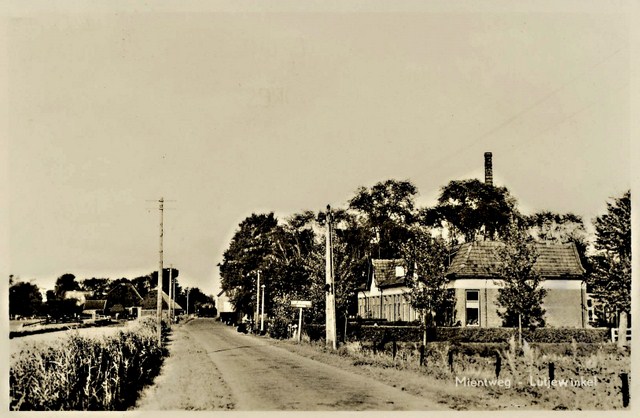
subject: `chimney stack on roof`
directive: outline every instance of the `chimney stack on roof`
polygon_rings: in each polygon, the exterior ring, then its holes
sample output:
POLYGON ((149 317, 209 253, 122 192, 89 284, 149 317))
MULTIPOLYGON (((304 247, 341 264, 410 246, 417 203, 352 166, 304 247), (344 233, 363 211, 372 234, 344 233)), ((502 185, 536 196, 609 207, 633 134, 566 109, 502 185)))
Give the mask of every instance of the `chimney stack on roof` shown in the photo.
POLYGON ((485 184, 492 185, 493 185, 493 180, 492 159, 492 153, 490 152, 485 152, 484 155, 485 177, 485 184))

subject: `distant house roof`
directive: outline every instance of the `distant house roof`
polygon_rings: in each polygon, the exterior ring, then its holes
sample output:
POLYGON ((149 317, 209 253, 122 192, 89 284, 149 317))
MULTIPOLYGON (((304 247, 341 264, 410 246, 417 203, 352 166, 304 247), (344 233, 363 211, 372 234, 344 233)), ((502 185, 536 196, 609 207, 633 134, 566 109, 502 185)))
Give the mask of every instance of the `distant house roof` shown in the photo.
MULTIPOLYGON (((157 309, 157 290, 155 289, 150 291, 146 296, 142 302, 142 309, 157 309)), ((167 293, 163 291, 162 294, 162 309, 168 309, 169 305, 171 301, 167 293)), ((182 306, 173 300, 173 308, 177 310, 184 310, 182 306)))
POLYGON ((83 307, 83 311, 92 310, 104 310, 106 306, 106 300, 86 300, 83 307))
POLYGON ((109 291, 106 297, 108 302, 108 305, 111 306, 118 304, 129 307, 132 306, 141 306, 143 299, 135 287, 130 283, 123 282, 117 285, 109 291))
POLYGON ((372 259, 372 277, 375 281, 376 286, 379 288, 387 288, 401 286, 405 286, 406 270, 406 262, 402 259, 372 259))
MULTIPOLYGON (((447 276, 464 277, 496 277, 496 272, 499 261, 496 250, 504 246, 504 243, 495 241, 477 241, 463 244, 458 248, 447 272, 447 276)), ((583 275, 585 271, 581 264, 577 250, 574 243, 556 244, 536 243, 536 249, 538 253, 538 257, 534 266, 534 271, 546 278, 553 278, 576 277, 583 275)))

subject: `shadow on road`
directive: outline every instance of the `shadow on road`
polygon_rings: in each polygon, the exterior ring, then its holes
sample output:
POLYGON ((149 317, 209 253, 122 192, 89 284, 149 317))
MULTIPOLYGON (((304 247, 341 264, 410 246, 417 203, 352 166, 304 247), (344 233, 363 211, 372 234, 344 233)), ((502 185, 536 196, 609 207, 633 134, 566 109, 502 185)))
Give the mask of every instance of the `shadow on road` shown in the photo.
POLYGON ((249 348, 263 346, 261 345, 244 345, 246 346, 241 346, 228 348, 211 351, 213 353, 228 351, 239 349, 249 348))

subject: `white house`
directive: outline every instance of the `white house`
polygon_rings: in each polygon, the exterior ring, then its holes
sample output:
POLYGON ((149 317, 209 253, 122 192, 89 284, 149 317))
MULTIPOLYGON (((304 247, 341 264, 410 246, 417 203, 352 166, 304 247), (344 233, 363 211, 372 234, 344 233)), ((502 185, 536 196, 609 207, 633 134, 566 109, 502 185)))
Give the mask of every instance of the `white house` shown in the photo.
POLYGON ((405 282, 406 274, 406 262, 401 259, 373 259, 371 263, 371 272, 365 287, 358 292, 358 315, 362 318, 368 318, 383 319, 389 321, 413 321, 418 319, 418 314, 410 305, 407 295, 410 291, 405 282))

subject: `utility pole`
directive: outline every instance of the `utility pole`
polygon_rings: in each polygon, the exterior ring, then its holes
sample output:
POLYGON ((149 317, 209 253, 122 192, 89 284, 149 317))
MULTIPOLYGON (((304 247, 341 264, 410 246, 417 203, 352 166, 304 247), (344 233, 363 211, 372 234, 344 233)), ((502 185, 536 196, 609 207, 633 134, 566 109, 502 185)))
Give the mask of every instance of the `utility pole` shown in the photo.
POLYGON ((158 345, 161 346, 162 342, 162 333, 161 329, 162 315, 162 287, 163 265, 163 221, 164 199, 161 197, 159 201, 160 221, 160 236, 159 263, 158 276, 157 299, 157 329, 158 345))
POLYGON ((332 345, 331 346, 333 350, 337 350, 337 333, 336 326, 335 303, 335 294, 334 271, 333 261, 332 222, 331 208, 328 204, 326 221, 327 225, 326 232, 326 269, 325 273, 326 277, 325 287, 326 295, 326 309, 326 322, 325 326, 326 334, 326 346, 332 345))
POLYGON ((174 300, 173 303, 173 314, 175 317, 175 304, 176 304, 175 300, 177 299, 176 292, 176 282, 174 278, 172 286, 172 292, 174 300))
POLYGON ((264 313, 265 287, 267 287, 263 284, 262 286, 261 284, 262 293, 262 295, 261 304, 262 302, 261 309, 260 328, 261 334, 264 330, 264 313))
POLYGON ((258 270, 257 273, 256 297, 256 313, 254 321, 255 327, 254 325, 254 330, 257 329, 257 325, 259 320, 260 308, 260 270, 258 270))
POLYGON ((173 296, 172 285, 173 277, 172 273, 173 267, 172 269, 172 264, 170 264, 169 281, 169 306, 168 311, 169 321, 170 327, 173 322, 173 316, 172 312, 174 308, 173 296))

